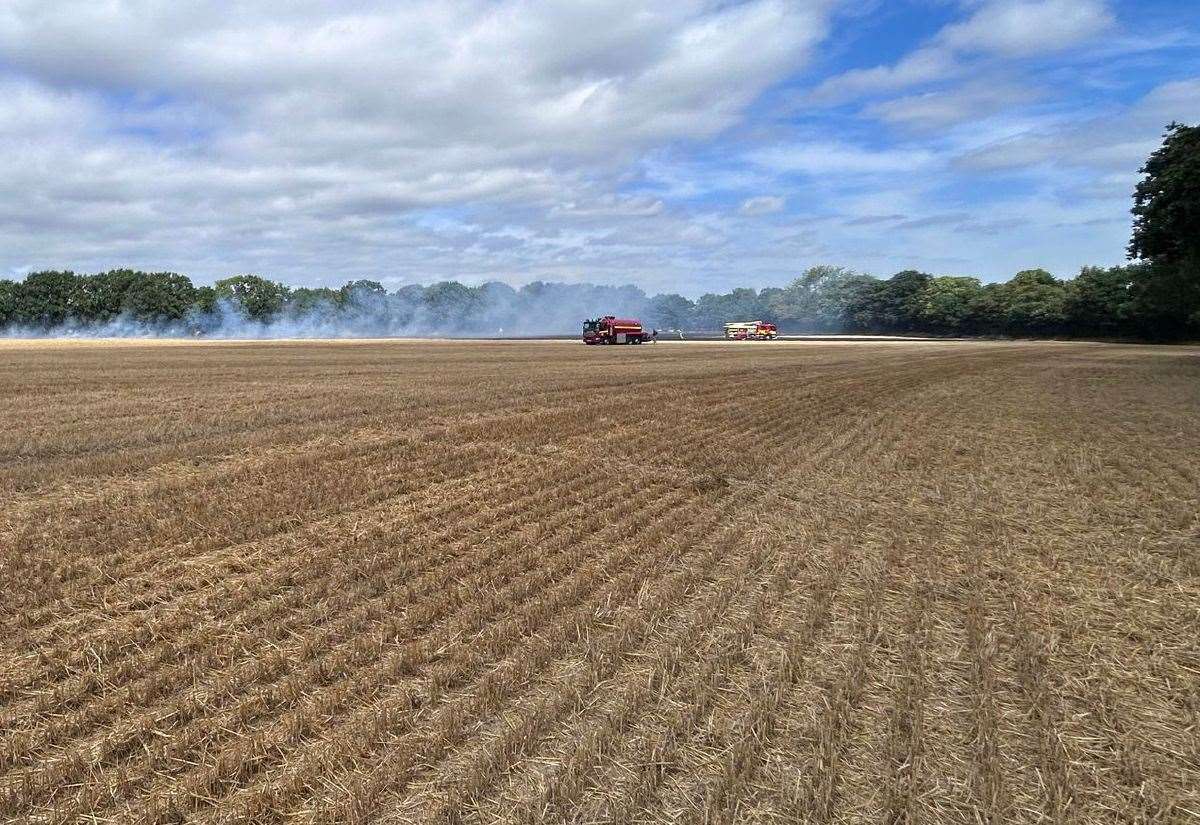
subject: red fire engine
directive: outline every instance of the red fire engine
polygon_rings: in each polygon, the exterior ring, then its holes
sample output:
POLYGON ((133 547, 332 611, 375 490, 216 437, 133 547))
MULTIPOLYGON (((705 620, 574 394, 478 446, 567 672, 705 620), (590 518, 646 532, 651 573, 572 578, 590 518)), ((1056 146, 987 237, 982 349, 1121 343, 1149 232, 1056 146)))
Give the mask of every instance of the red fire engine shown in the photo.
POLYGON ((585 320, 583 326, 583 341, 587 344, 640 344, 651 339, 651 334, 645 332, 640 321, 635 319, 622 319, 611 315, 595 319, 585 320))
POLYGON ((742 322, 729 322, 724 325, 724 334, 727 339, 736 340, 774 340, 779 336, 776 324, 757 320, 742 322))

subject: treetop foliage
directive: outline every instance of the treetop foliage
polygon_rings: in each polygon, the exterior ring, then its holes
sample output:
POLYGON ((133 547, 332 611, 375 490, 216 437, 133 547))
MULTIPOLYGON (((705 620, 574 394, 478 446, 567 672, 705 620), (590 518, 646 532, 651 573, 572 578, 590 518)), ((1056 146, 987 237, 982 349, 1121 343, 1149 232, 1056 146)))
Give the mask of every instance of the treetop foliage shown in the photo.
POLYGON ((1140 171, 1144 176, 1134 191, 1134 224, 1132 237, 1128 248, 1130 257, 1165 264, 1177 264, 1195 256, 1200 248, 1200 127, 1173 123, 1166 130, 1163 145, 1151 154, 1140 171))
POLYGON ((1131 258, 1146 264, 1137 270, 1130 286, 1135 314, 1157 318, 1159 334, 1166 336, 1187 336, 1200 328, 1200 127, 1174 123, 1167 127, 1162 146, 1150 155, 1140 172, 1144 176, 1134 191, 1134 225, 1128 251, 1131 258))

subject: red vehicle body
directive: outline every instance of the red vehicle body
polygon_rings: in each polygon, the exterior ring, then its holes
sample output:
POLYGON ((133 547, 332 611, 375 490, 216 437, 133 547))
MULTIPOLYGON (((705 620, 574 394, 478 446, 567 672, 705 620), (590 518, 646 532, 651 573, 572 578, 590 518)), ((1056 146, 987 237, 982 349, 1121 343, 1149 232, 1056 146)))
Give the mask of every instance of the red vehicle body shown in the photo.
POLYGON ((584 320, 583 341, 587 344, 639 344, 651 339, 651 334, 645 332, 640 320, 619 318, 610 315, 595 319, 584 320))

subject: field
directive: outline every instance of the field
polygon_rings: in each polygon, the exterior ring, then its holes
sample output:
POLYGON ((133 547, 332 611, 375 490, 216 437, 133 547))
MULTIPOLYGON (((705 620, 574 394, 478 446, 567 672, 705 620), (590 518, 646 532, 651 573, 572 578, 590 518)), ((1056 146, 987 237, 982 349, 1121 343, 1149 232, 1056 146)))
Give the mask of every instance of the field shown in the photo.
POLYGON ((607 348, 548 342, 0 343, 0 822, 816 822, 1200 822, 1200 349, 1066 343, 706 343, 607 348))

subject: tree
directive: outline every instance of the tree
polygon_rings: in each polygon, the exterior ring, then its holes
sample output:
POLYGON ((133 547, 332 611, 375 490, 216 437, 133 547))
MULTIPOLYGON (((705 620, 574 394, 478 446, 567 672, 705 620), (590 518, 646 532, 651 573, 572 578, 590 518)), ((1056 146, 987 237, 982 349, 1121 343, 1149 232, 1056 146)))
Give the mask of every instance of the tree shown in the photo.
POLYGON ((745 297, 744 293, 736 298, 733 292, 727 294, 723 293, 705 293, 695 301, 691 315, 694 327, 703 330, 720 330, 725 322, 753 319, 757 306, 750 308, 748 312, 744 312, 745 297))
POLYGON ((389 309, 392 315, 393 322, 398 328, 407 329, 420 322, 424 312, 424 298, 425 288, 419 284, 409 284, 399 288, 389 296, 389 309))
POLYGON ((354 318, 359 325, 368 323, 377 328, 386 327, 388 312, 386 289, 377 281, 359 279, 346 284, 337 292, 336 305, 346 315, 354 318))
POLYGON ((855 310, 869 296, 875 292, 878 282, 875 278, 848 270, 842 270, 821 280, 814 291, 813 297, 817 324, 821 329, 838 332, 863 328, 855 310))
POLYGON ((215 288, 208 286, 200 286, 195 289, 192 308, 192 312, 209 315, 214 313, 216 309, 218 297, 215 288))
POLYGON ((474 320, 481 307, 477 294, 461 283, 454 281, 443 281, 429 286, 424 293, 424 301, 431 323, 438 328, 460 328, 474 320))
POLYGON ((998 294, 1003 322, 1007 331, 1016 334, 1045 334, 1062 331, 1066 317, 1066 288, 1052 274, 1042 269, 1020 271, 1008 282, 1000 286, 998 294))
POLYGON ((1172 122, 1165 132, 1162 146, 1151 154, 1140 171, 1144 176, 1134 191, 1134 226, 1128 249, 1130 258, 1145 261, 1150 266, 1136 271, 1131 287, 1136 311, 1159 326, 1157 332, 1163 336, 1184 334, 1186 328, 1200 329, 1200 127, 1172 122))
POLYGON ((214 287, 217 297, 232 301, 242 308, 249 318, 263 322, 268 322, 280 312, 289 291, 284 285, 253 275, 240 275, 217 281, 214 287))
POLYGON ((73 302, 74 306, 74 317, 86 323, 107 323, 120 315, 124 308, 127 290, 132 282, 139 273, 129 269, 120 269, 91 275, 81 276, 78 280, 73 302))
POLYGON ((289 291, 285 306, 285 313, 294 318, 299 318, 314 312, 333 308, 337 306, 343 295, 342 290, 336 290, 326 287, 311 288, 307 287, 299 287, 289 291))
POLYGON ((476 291, 489 310, 498 320, 506 320, 511 315, 513 307, 517 300, 518 291, 507 283, 496 281, 488 281, 479 286, 476 291))
POLYGON ((123 315, 139 322, 152 324, 182 319, 195 301, 195 288, 186 276, 168 272, 150 273, 128 269, 118 269, 79 277, 71 301, 73 318, 85 324, 106 324, 123 315))
POLYGON ((386 290, 381 283, 371 280, 359 279, 348 283, 340 288, 340 298, 343 303, 355 303, 364 304, 383 299, 387 295, 386 290))
POLYGON ((488 281, 473 289, 475 299, 481 308, 475 330, 492 333, 503 334, 506 330, 511 334, 517 316, 516 307, 519 299, 517 290, 505 283, 498 281, 488 281))
POLYGON ((71 271, 42 271, 28 275, 20 286, 17 304, 16 319, 21 323, 46 329, 62 325, 75 314, 75 301, 81 279, 71 271))
POLYGON ((652 326, 675 330, 690 329, 693 322, 694 304, 682 295, 673 294, 660 294, 653 297, 650 303, 650 322, 652 326))
POLYGON ((1007 301, 1004 295, 1004 283, 988 283, 982 285, 981 289, 973 299, 970 306, 970 315, 973 333, 998 334, 1008 332, 1007 301))
POLYGON ((982 284, 972 277, 935 277, 910 269, 883 281, 836 266, 812 266, 785 287, 736 288, 726 293, 706 293, 694 302, 679 294, 659 294, 650 299, 637 287, 535 281, 517 290, 497 280, 472 288, 451 280, 428 286, 409 284, 389 294, 378 281, 355 280, 338 289, 301 287, 293 289, 251 274, 224 279, 212 287, 197 287, 183 274, 116 269, 87 276, 51 271, 33 273, 22 282, 0 281, 0 328, 17 326, 43 330, 63 325, 84 327, 106 324, 118 318, 161 327, 214 331, 233 319, 221 311, 221 300, 233 303, 245 319, 266 322, 281 318, 301 330, 393 335, 400 330, 515 333, 576 332, 580 319, 606 313, 639 318, 658 328, 719 330, 725 321, 761 319, 780 323, 785 330, 930 331, 947 334, 1045 334, 1177 336, 1188 331, 1186 317, 1169 316, 1161 304, 1162 268, 1173 264, 1147 260, 1111 268, 1085 267, 1076 279, 1062 282, 1041 268, 1020 272, 1007 283, 982 284))
POLYGON ((1161 147, 1153 152, 1139 171, 1144 177, 1134 191, 1134 227, 1128 250, 1130 258, 1171 265, 1176 265, 1195 256, 1200 249, 1200 126, 1187 126, 1173 121, 1168 127, 1161 147))
POLYGON ((946 277, 932 278, 926 285, 917 302, 919 322, 924 329, 946 334, 959 334, 972 331, 974 310, 982 291, 982 286, 979 280, 973 277, 946 277))
POLYGON ((18 307, 20 299, 20 285, 10 280, 0 278, 0 330, 18 322, 18 307))
POLYGON ((921 294, 933 276, 914 270, 903 270, 877 285, 872 293, 866 294, 849 310, 862 327, 887 332, 906 332, 917 328, 920 311, 921 294))
POLYGON ((129 281, 123 297, 122 310, 139 322, 152 324, 179 320, 185 317, 196 298, 196 289, 187 277, 179 274, 164 272, 152 273, 136 272, 129 281))
POLYGON ((830 309, 822 299, 823 292, 831 283, 853 273, 841 267, 821 265, 810 267, 779 292, 771 294, 765 314, 794 330, 813 331, 829 327, 826 316, 830 309))
POLYGON ((1133 317, 1132 286, 1138 275, 1137 270, 1149 265, 1143 263, 1120 267, 1083 267, 1078 277, 1066 284, 1065 312, 1067 323, 1073 332, 1080 334, 1114 335, 1128 329, 1131 322, 1137 323, 1133 317))

